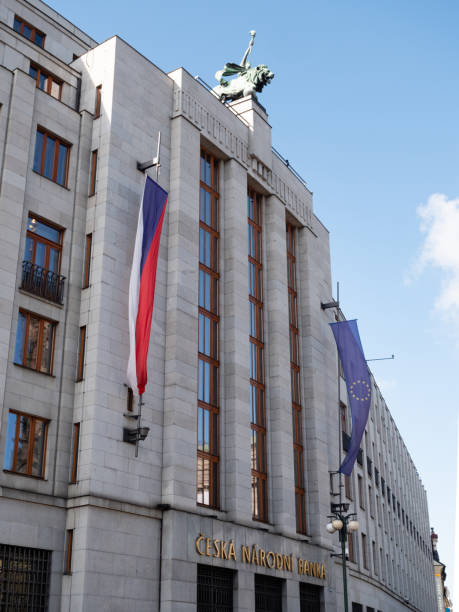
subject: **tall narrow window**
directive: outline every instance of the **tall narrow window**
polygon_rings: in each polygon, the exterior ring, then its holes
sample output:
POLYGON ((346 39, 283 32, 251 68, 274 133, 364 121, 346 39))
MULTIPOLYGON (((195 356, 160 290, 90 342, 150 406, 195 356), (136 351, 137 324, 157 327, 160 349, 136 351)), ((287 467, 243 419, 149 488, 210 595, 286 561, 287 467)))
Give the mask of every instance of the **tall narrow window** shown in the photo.
POLYGON ((362 509, 365 509, 364 497, 363 486, 363 482, 362 478, 359 474, 358 477, 358 490, 359 500, 359 504, 362 509))
POLYGON ((96 187, 97 164, 98 154, 98 150, 93 150, 91 156, 91 164, 90 183, 89 196, 95 195, 96 187))
POLYGON ((77 375, 76 382, 79 382, 83 380, 84 370, 85 349, 86 333, 86 326, 80 327, 79 344, 78 364, 77 371, 77 375))
POLYGON ((29 476, 35 476, 43 479, 45 464, 46 444, 48 421, 41 418, 13 411, 10 411, 8 417, 8 423, 4 464, 4 470, 13 472, 29 476))
POLYGON ((86 235, 85 257, 84 266, 83 285, 83 289, 87 288, 89 287, 90 273, 91 260, 92 244, 92 233, 86 235))
POLYGON ((55 330, 56 324, 35 314, 21 310, 19 312, 16 339, 14 358, 14 363, 48 374, 52 374, 54 341, 55 330))
POLYGON ((263 309, 262 226, 262 217, 261 196, 253 191, 248 191, 248 255, 249 277, 250 361, 250 409, 251 431, 251 475, 252 497, 252 514, 254 519, 268 522, 267 461, 267 453, 266 442, 267 438, 265 396, 264 363, 264 341, 263 328, 264 324, 263 309))
POLYGON ((73 538, 73 530, 67 530, 66 535, 67 535, 66 540, 66 550, 65 561, 64 574, 70 574, 72 569, 72 560, 73 538))
POLYGON ((80 423, 75 423, 73 427, 73 441, 72 458, 72 462, 71 477, 70 482, 73 484, 77 482, 78 463, 79 443, 80 427, 80 423))
POLYGON ((354 562, 355 562, 354 540, 354 534, 349 532, 347 535, 348 545, 348 555, 349 561, 354 562))
POLYGON ((367 556, 367 546, 366 535, 362 533, 361 535, 362 549, 362 564, 365 569, 368 569, 367 556))
POLYGON ((218 161, 207 152, 201 150, 200 171, 200 203, 199 244, 200 248, 199 265, 198 356, 198 428, 197 451, 197 503, 215 508, 219 507, 219 330, 219 206, 218 161))
POLYGON ((96 94, 95 105, 94 118, 98 118, 100 116, 101 112, 101 95, 102 85, 100 85, 96 87, 96 94))
POLYGON ((26 240, 22 274, 21 289, 57 303, 62 303, 63 299, 64 283, 65 278, 59 274, 62 246, 63 230, 44 220, 37 217, 33 214, 28 214, 26 240))
POLYGON ((39 127, 37 128, 33 167, 34 171, 59 184, 65 187, 67 186, 67 181, 70 145, 58 137, 39 127))
POLYGON ((288 222, 286 228, 287 250, 287 269, 289 313, 290 359, 293 430, 294 475, 295 481, 296 528, 298 533, 306 533, 305 499, 304 463, 302 412, 300 378, 300 361, 297 293, 296 270, 296 228, 288 222))

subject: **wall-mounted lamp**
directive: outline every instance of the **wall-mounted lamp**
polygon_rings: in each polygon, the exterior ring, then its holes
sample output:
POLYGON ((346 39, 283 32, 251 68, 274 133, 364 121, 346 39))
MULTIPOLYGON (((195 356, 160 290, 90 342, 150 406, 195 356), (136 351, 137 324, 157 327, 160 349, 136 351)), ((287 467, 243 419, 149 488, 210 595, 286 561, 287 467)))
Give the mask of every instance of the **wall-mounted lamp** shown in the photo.
POLYGON ((149 432, 150 428, 145 426, 134 429, 123 428, 123 441, 128 443, 135 444, 139 441, 145 440, 149 432))

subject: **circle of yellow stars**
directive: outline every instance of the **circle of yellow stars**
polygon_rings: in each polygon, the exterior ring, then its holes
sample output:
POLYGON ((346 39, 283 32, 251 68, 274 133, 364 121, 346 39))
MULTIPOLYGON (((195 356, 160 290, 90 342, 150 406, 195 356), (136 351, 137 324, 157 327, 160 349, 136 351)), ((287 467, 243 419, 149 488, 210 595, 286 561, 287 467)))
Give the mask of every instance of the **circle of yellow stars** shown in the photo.
POLYGON ((366 401, 370 399, 371 394, 371 390, 369 384, 364 380, 358 380, 351 383, 349 391, 351 395, 355 400, 360 401, 366 401))

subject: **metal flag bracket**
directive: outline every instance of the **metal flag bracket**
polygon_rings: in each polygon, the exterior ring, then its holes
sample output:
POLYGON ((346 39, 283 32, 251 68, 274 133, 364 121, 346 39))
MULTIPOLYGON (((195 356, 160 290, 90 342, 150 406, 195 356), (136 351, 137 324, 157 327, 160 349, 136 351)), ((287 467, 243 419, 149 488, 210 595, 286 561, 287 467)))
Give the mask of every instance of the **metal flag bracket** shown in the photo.
POLYGON ((160 159, 161 132, 158 132, 158 136, 156 156, 152 159, 148 161, 142 163, 137 161, 137 169, 142 172, 144 172, 148 169, 154 167, 156 168, 156 180, 158 180, 160 167, 161 166, 160 159))

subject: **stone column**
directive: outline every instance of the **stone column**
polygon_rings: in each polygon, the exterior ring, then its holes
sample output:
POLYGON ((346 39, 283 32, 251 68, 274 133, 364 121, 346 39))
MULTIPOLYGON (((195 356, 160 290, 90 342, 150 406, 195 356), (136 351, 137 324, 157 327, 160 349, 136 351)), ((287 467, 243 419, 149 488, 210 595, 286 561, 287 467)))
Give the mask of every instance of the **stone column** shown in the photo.
POLYGON ((221 205, 223 259, 221 267, 222 274, 221 279, 221 337, 223 341, 221 350, 223 391, 221 416, 222 430, 221 446, 223 451, 220 462, 222 481, 226 482, 221 501, 223 509, 228 511, 228 519, 245 523, 251 521, 250 435, 249 380, 249 326, 248 271, 247 206, 247 181, 245 169, 235 160, 229 160, 224 165, 223 179, 224 189, 221 205))
POLYGON ((293 437, 290 370, 289 324, 286 239, 285 207, 275 195, 266 199, 264 209, 264 225, 263 229, 265 250, 264 263, 264 294, 266 381, 268 423, 268 438, 270 442, 268 449, 269 483, 271 522, 286 532, 296 533, 294 490, 293 437))
POLYGON ((283 594, 283 609, 288 610, 288 612, 300 612, 300 594, 299 587, 300 583, 295 580, 288 580, 288 578, 285 582, 285 586, 283 594))
POLYGON ((196 505, 197 388, 198 344, 199 212, 199 191, 200 131, 183 117, 175 117, 171 125, 171 161, 170 188, 168 202, 168 257, 165 386, 163 446, 162 501, 177 507, 194 510, 196 505))

